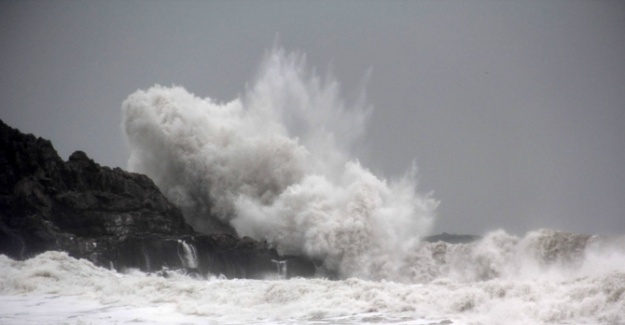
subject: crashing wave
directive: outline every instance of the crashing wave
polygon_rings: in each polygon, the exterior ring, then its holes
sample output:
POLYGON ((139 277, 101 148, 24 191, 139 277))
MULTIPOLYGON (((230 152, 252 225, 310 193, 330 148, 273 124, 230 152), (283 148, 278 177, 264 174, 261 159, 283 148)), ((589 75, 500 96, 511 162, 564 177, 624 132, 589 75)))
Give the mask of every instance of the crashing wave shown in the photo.
POLYGON ((123 103, 123 127, 131 149, 128 169, 149 175, 169 199, 182 208, 186 218, 197 230, 207 232, 223 230, 224 224, 235 229, 239 235, 266 241, 282 254, 304 255, 323 263, 324 267, 342 275, 376 279, 402 279, 407 257, 430 228, 438 202, 428 196, 416 193, 415 167, 397 180, 388 180, 375 175, 350 155, 350 150, 362 135, 371 109, 360 100, 348 106, 341 98, 339 84, 332 78, 322 79, 306 68, 304 56, 300 54, 286 54, 283 50, 275 49, 267 54, 257 80, 245 94, 230 102, 219 103, 209 98, 199 98, 180 87, 155 87, 133 93, 123 103))

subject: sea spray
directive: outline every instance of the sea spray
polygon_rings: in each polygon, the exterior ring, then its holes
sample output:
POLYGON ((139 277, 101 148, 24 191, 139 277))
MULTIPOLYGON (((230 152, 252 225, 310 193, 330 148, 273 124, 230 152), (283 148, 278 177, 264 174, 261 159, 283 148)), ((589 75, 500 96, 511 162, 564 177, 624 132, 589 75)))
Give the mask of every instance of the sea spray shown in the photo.
MULTIPOLYGON (((522 270, 490 272, 486 278, 456 277, 442 271, 429 281, 416 284, 407 284, 388 281, 369 281, 355 278, 333 281, 323 279, 255 280, 196 279, 174 271, 166 278, 129 269, 123 274, 97 267, 88 261, 71 258, 67 253, 50 251, 24 261, 16 261, 0 254, 0 306, 11 306, 0 310, 0 323, 36 324, 38 314, 46 315, 48 323, 71 323, 72 318, 95 324, 136 322, 205 324, 210 323, 332 324, 391 323, 414 324, 431 324, 450 319, 456 324, 610 324, 622 324, 625 320, 625 261, 623 237, 613 238, 594 236, 589 239, 581 255, 582 263, 572 265, 555 258, 548 272, 529 275, 522 270), (57 305, 76 306, 77 312, 68 307, 46 312, 46 307, 57 305), (77 308, 92 302, 100 305, 77 308)), ((541 256, 542 245, 525 245, 527 241, 559 242, 565 237, 581 239, 577 235, 541 230, 519 238, 499 231, 485 235, 484 240, 471 244, 446 244, 447 252, 439 264, 457 268, 475 263, 492 264, 495 270, 506 263, 488 263, 499 260, 540 265, 539 260, 519 258, 523 256, 541 256), (472 257, 459 264, 451 265, 461 255, 472 257), (525 253, 509 255, 510 250, 525 253)), ((428 249, 445 243, 423 243, 423 253, 436 251, 428 249)), ((424 263, 419 266, 426 272, 430 265, 424 263)), ((570 253, 563 249, 562 254, 570 253)))
POLYGON ((409 280, 407 257, 430 228, 438 202, 427 195, 416 193, 416 171, 414 167, 399 179, 387 180, 373 174, 352 157, 351 148, 363 136, 370 109, 361 99, 348 105, 341 99, 339 83, 331 77, 322 79, 308 69, 302 54, 287 54, 279 48, 267 53, 257 79, 243 95, 225 104, 208 98, 200 98, 179 87, 155 86, 147 90, 140 90, 129 96, 122 105, 124 130, 131 150, 128 169, 149 175, 169 199, 182 208, 186 218, 197 230, 208 232, 233 227, 239 235, 266 241, 282 254, 303 254, 322 262, 324 267, 342 275, 376 279, 409 280))
POLYGON ((443 242, 421 243, 411 258, 414 262, 412 266, 413 282, 426 283, 440 278, 469 283, 497 279, 528 280, 537 278, 559 280, 601 275, 613 272, 625 273, 625 236, 615 238, 571 233, 544 229, 529 232, 522 238, 509 234, 502 230, 490 232, 480 240, 467 244, 451 244, 443 242))

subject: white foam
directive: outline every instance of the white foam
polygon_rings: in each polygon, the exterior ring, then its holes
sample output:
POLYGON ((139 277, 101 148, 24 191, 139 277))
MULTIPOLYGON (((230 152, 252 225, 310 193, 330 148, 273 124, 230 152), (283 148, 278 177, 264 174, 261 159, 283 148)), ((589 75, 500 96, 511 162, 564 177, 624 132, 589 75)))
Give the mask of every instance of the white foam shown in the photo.
POLYGON ((323 279, 251 280, 194 279, 174 273, 168 279, 133 271, 122 275, 96 266, 86 261, 73 259, 64 253, 48 252, 21 263, 0 255, 0 299, 8 303, 0 305, 0 323, 34 323, 41 320, 51 323, 62 317, 74 317, 98 324, 103 318, 129 324, 134 319, 157 324, 159 319, 193 323, 336 323, 338 319, 347 324, 367 322, 393 323, 399 321, 406 323, 430 322, 451 319, 454 323, 511 324, 595 324, 599 323, 614 324, 625 322, 625 272, 614 270, 598 271, 590 275, 564 277, 560 279, 549 277, 525 278, 500 277, 479 281, 464 281, 441 277, 425 284, 412 284, 354 279, 332 281, 323 279))
POLYGON ((363 133, 370 108, 359 101, 348 106, 341 98, 338 82, 330 77, 323 80, 306 68, 304 56, 298 53, 288 54, 278 48, 268 53, 261 67, 259 76, 245 94, 230 102, 219 103, 209 98, 199 98, 180 87, 155 87, 133 93, 123 103, 123 127, 131 149, 129 169, 146 174, 151 177, 168 198, 182 208, 185 216, 197 230, 211 231, 216 219, 230 224, 239 235, 267 241, 283 254, 303 254, 323 262, 325 267, 339 272, 343 276, 357 276, 375 279, 400 279, 404 276, 400 271, 407 253, 430 228, 438 202, 430 197, 416 193, 415 167, 398 180, 387 180, 373 174, 350 155, 350 149, 363 133))
POLYGON ((177 312, 173 304, 159 304, 155 306, 147 306, 139 307, 130 305, 114 304, 103 304, 95 300, 72 296, 32 294, 16 296, 0 295, 0 324, 15 325, 15 324, 26 325, 56 324, 77 325, 88 325, 129 324, 143 323, 154 324, 205 324, 205 320, 198 316, 184 314, 177 312))
POLYGON ((498 278, 523 280, 536 278, 560 280, 589 276, 600 276, 612 272, 625 272, 625 237, 617 238, 608 238, 569 233, 544 229, 530 232, 522 238, 508 234, 502 230, 491 232, 478 241, 469 244, 421 243, 412 258, 415 262, 412 268, 413 282, 428 282, 442 277, 464 282, 484 281, 498 278))

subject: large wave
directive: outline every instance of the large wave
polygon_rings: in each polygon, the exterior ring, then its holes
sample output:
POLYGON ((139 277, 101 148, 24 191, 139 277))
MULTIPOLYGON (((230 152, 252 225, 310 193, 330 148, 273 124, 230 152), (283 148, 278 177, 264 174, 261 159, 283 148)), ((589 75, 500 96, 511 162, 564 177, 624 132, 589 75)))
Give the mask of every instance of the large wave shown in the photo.
POLYGON ((349 104, 342 100, 338 81, 331 77, 321 78, 307 68, 304 55, 297 53, 287 54, 283 49, 273 49, 266 54, 257 79, 244 94, 229 102, 221 103, 209 98, 199 98, 181 87, 155 86, 147 90, 140 90, 129 96, 122 105, 124 130, 131 150, 128 169, 149 175, 169 199, 182 208, 186 218, 197 230, 205 232, 220 231, 231 227, 240 235, 266 241, 284 254, 303 254, 323 263, 324 267, 338 272, 343 276, 358 276, 371 279, 386 278, 400 280, 406 277, 407 257, 415 248, 420 238, 430 230, 438 202, 429 196, 416 193, 415 166, 399 179, 389 180, 375 175, 352 157, 351 150, 364 133, 371 108, 364 102, 364 96, 349 104))
POLYGON ((430 243, 422 242, 412 256, 413 282, 426 283, 443 278, 461 282, 479 282, 497 279, 506 279, 523 281, 532 279, 561 280, 603 275, 613 272, 625 273, 625 237, 609 237, 571 233, 546 229, 528 232, 523 238, 511 235, 502 230, 492 231, 476 242, 464 244, 450 244, 442 241, 430 243))

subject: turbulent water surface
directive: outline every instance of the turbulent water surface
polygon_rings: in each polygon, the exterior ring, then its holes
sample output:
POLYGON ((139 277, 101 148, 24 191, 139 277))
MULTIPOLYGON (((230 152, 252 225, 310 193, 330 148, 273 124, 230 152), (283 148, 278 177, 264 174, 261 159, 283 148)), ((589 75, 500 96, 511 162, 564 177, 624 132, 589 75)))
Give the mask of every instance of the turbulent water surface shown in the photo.
POLYGON ((625 320, 625 238, 601 238, 542 230, 518 238, 500 231, 492 233, 476 243, 466 244, 425 243, 418 245, 415 279, 421 279, 410 283, 386 281, 372 281, 354 278, 333 281, 321 278, 305 279, 229 280, 217 277, 201 279, 170 271, 168 278, 131 270, 122 274, 96 267, 87 261, 74 259, 61 252, 48 252, 25 261, 15 261, 0 255, 0 324, 50 324, 65 323, 69 324, 144 323, 186 323, 195 324, 218 323, 264 323, 355 324, 364 322, 410 324, 450 323, 462 324, 622 324, 625 320))
MULTIPOLYGON (((168 277, 131 270, 122 274, 99 268, 84 260, 77 260, 59 252, 48 252, 22 262, 0 256, 0 324, 213 323, 298 323, 321 324, 392 323, 415 324, 447 323, 486 324, 625 324, 625 239, 538 230, 519 238, 497 230, 470 244, 427 243, 421 240, 431 229, 438 201, 416 191, 416 168, 410 168, 403 177, 388 179, 372 173, 354 157, 354 148, 363 134, 371 109, 361 98, 349 103, 341 99, 339 84, 332 77, 321 78, 305 67, 304 56, 277 49, 268 52, 256 79, 239 98, 223 103, 193 95, 181 87, 157 86, 131 94, 122 104, 123 126, 131 151, 129 169, 149 175, 170 200, 181 207, 187 221, 200 231, 224 229, 267 242, 281 253, 307 256, 340 279, 280 279, 280 271, 289 265, 277 263, 277 272, 264 280, 229 280, 219 276, 200 278, 169 270, 168 277)), ((200 252, 183 244, 183 265, 192 268, 200 252)))

